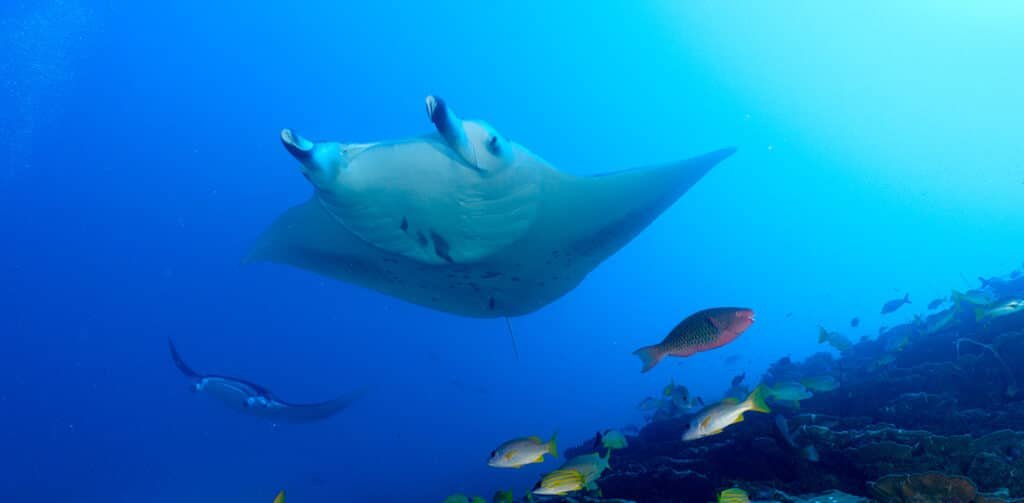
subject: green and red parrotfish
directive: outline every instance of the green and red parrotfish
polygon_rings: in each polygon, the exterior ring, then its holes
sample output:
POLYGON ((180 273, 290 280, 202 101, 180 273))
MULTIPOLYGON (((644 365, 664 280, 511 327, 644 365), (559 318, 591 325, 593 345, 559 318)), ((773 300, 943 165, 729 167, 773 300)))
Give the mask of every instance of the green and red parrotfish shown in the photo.
POLYGON ((666 356, 687 357, 697 353, 717 348, 730 343, 746 330, 754 321, 754 311, 746 308, 725 307, 702 310, 691 315, 678 324, 659 344, 641 348, 632 353, 639 357, 643 364, 642 372, 647 372, 655 366, 666 356))

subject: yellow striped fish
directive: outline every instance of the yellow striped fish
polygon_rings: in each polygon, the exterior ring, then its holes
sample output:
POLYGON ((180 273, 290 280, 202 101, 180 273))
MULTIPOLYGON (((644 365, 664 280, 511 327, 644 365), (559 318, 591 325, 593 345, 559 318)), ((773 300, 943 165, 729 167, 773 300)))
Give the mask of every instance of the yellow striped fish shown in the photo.
POLYGON ((575 469, 560 469, 551 472, 546 475, 537 483, 532 492, 539 495, 564 495, 570 492, 577 491, 583 488, 586 482, 583 474, 579 471, 575 469))
POLYGON ((727 489, 719 493, 717 501, 719 503, 749 503, 750 501, 748 493, 739 488, 730 488, 732 489, 727 489))

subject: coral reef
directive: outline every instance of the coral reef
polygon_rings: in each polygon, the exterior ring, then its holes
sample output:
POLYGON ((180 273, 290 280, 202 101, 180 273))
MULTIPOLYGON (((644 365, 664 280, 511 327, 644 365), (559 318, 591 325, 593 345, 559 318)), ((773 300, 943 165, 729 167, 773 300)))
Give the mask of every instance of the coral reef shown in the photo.
MULTIPOLYGON (((743 487, 754 501, 1010 502, 1024 499, 1024 398, 1016 387, 1024 375, 1024 311, 979 322, 978 306, 968 309, 959 304, 929 317, 884 331, 876 339, 863 339, 837 355, 822 352, 798 363, 785 358, 772 365, 762 380, 768 385, 830 375, 840 384, 837 389, 816 393, 797 408, 775 407, 782 418, 767 414, 747 414, 745 421, 721 434, 686 443, 679 438, 696 412, 658 414, 635 435, 628 438, 629 446, 614 453, 611 469, 598 481, 601 497, 649 503, 715 501, 718 492, 729 487, 743 487), (802 456, 794 444, 816 448, 817 457, 802 456), (780 424, 793 433, 788 441, 780 424)), ((1024 297, 1024 276, 1000 283, 996 301, 1024 297)), ((566 501, 603 501, 594 493, 562 499, 566 501)), ((569 456, 586 453, 590 445, 568 451, 569 456)))

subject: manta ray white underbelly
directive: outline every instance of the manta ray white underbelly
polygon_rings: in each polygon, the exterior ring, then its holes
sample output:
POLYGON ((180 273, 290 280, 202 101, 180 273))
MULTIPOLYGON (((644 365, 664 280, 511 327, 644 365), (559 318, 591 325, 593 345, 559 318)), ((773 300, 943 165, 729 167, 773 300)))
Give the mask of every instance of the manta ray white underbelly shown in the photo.
POLYGON ((287 264, 365 287, 427 307, 470 317, 518 316, 537 310, 572 290, 595 266, 624 246, 734 149, 723 149, 684 161, 593 177, 578 177, 557 171, 527 149, 506 139, 483 122, 459 120, 441 100, 429 97, 427 110, 439 133, 418 138, 370 144, 314 143, 284 129, 281 136, 286 148, 301 162, 303 173, 316 189, 310 200, 283 213, 259 239, 248 259, 287 264))

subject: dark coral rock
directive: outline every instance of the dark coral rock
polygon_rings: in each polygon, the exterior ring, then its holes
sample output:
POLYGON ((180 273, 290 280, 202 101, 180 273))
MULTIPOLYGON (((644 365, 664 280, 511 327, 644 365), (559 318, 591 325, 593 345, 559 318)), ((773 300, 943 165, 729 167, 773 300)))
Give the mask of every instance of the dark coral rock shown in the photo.
MULTIPOLYGON (((756 501, 810 501, 853 502, 873 497, 880 501, 1007 501, 1024 496, 1024 391, 1016 388, 1024 379, 1024 312, 978 324, 970 308, 950 308, 934 316, 952 316, 949 326, 927 330, 929 320, 893 327, 874 340, 862 340, 837 356, 831 349, 800 362, 784 357, 770 367, 762 381, 769 384, 831 375, 841 386, 801 402, 798 409, 778 406, 774 414, 747 413, 744 421, 717 435, 686 443, 679 439, 693 417, 680 410, 660 410, 629 442, 630 446, 612 454, 612 468, 597 482, 606 497, 645 502, 713 502, 719 490, 742 486, 756 501), (780 433, 773 416, 780 413, 788 425, 790 440, 780 433), (817 450, 817 458, 806 456, 810 446, 817 450)), ((1000 284, 1002 294, 1024 297, 1024 276, 1000 284)), ((591 452, 591 444, 566 452, 569 456, 591 452)))
POLYGON ((873 496, 882 503, 929 502, 958 503, 1005 503, 1009 501, 1006 497, 990 494, 980 493, 974 483, 967 477, 945 474, 937 472, 928 472, 924 473, 888 475, 869 485, 873 496))

